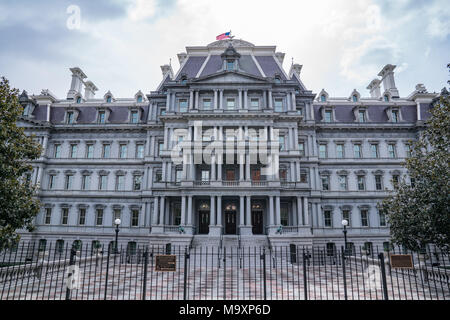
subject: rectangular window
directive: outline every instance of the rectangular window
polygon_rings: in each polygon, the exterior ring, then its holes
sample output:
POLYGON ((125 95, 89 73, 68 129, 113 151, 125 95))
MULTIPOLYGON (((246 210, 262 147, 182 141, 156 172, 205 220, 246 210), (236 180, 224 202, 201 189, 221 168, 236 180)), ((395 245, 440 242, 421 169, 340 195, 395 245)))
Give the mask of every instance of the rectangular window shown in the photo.
POLYGON ((321 181, 322 179, 322 190, 327 191, 329 190, 329 176, 322 176, 321 181))
POLYGON ((255 98, 252 98, 250 101, 250 107, 253 109, 259 109, 259 99, 255 98))
POLYGON ((366 116, 365 111, 359 111, 358 116, 359 114, 359 122, 364 123, 362 122, 366 122, 366 116))
POLYGON ((70 147, 70 158, 76 158, 77 156, 77 145, 75 144, 71 144, 70 147))
POLYGON ((155 182, 161 182, 162 180, 162 173, 161 171, 157 171, 155 174, 155 182))
POLYGON ((106 190, 107 188, 107 176, 105 175, 101 175, 99 179, 99 190, 106 190))
POLYGON ((44 224, 48 224, 47 225, 51 224, 51 220, 52 208, 47 208, 46 207, 45 212, 44 224))
POLYGON ((284 168, 280 168, 279 171, 279 175, 280 181, 282 181, 286 182, 287 180, 287 170, 284 168))
POLYGON ((332 122, 332 111, 330 110, 326 110, 324 114, 325 114, 324 121, 330 123, 328 122, 332 122))
POLYGON ((103 124, 105 123, 105 113, 104 111, 100 111, 98 114, 98 123, 103 124))
POLYGON ((183 171, 179 169, 177 169, 175 173, 175 178, 177 183, 180 183, 182 179, 182 177, 183 171))
POLYGON ((395 123, 399 122, 399 111, 397 110, 393 110, 392 113, 392 121, 395 123))
POLYGON ((331 210, 325 210, 324 213, 324 226, 327 227, 331 227, 332 225, 332 217, 331 210))
POLYGON ((142 159, 143 157, 144 159, 144 146, 143 144, 140 144, 136 145, 136 158, 142 159))
POLYGON ((68 223, 68 219, 69 209, 67 208, 62 208, 62 212, 61 223, 63 225, 67 225, 68 223))
POLYGON ((135 124, 138 123, 139 118, 139 114, 138 111, 132 111, 131 114, 131 123, 135 124))
POLYGON ((89 190, 90 188, 90 181, 91 177, 88 175, 83 175, 82 178, 82 182, 81 189, 84 190, 89 190))
POLYGON ((285 137, 283 136, 279 136, 279 147, 281 151, 282 151, 286 150, 285 145, 285 137))
POLYGON ((59 144, 55 144, 54 147, 54 158, 60 158, 61 156, 61 145, 59 144))
POLYGON ((361 145, 359 144, 355 144, 354 147, 354 157, 357 158, 361 158, 362 156, 361 149, 361 145))
POLYGON ((132 227, 136 227, 139 226, 139 210, 135 209, 132 210, 131 225, 132 227))
POLYGON ((363 176, 359 176, 357 177, 358 185, 358 190, 360 191, 364 191, 365 189, 365 177, 363 176))
POLYGON ((121 219, 121 209, 114 209, 113 216, 114 214, 113 222, 114 227, 115 225, 115 220, 120 219, 121 219))
POLYGON ((179 108, 180 112, 187 112, 188 106, 188 104, 186 99, 183 99, 179 100, 179 108))
POLYGON ((133 189, 136 191, 141 190, 142 180, 142 176, 134 176, 133 179, 133 189))
POLYGON ((299 142, 298 146, 300 154, 300 156, 304 156, 305 154, 305 146, 304 142, 299 142))
POLYGON ((319 158, 326 158, 327 156, 327 145, 325 144, 320 144, 319 147, 319 158))
POLYGON ((56 177, 53 175, 49 175, 49 179, 48 188, 50 190, 54 189, 56 184, 55 181, 56 183, 56 177))
POLYGON ((84 208, 80 208, 79 214, 79 218, 78 223, 80 225, 85 225, 86 221, 86 209, 84 208))
POLYGON ((336 147, 336 154, 337 158, 344 158, 344 145, 342 144, 337 144, 336 147))
POLYGON ((231 71, 234 70, 234 61, 227 61, 227 70, 231 71))
POLYGON ((163 116, 166 114, 166 108, 160 108, 159 113, 162 117, 163 116))
POLYGON ((303 183, 307 183, 308 181, 308 175, 306 171, 301 171, 300 176, 300 182, 303 183))
POLYGON ((235 170, 233 169, 227 169, 226 172, 226 180, 229 181, 235 181, 235 170))
POLYGON ((206 110, 211 110, 212 108, 212 106, 211 99, 203 99, 203 109, 206 110))
POLYGON ((104 144, 103 147, 102 157, 105 158, 110 158, 111 145, 109 144, 104 144))
POLYGON ((126 158, 127 156, 127 145, 125 144, 120 144, 119 149, 119 158, 126 158))
POLYGON ((364 227, 368 227, 369 225, 368 214, 368 210, 361 210, 361 226, 364 227))
POLYGON ((389 158, 394 158, 396 157, 395 144, 388 144, 388 150, 389 158))
POLYGON ((210 181, 210 171, 208 170, 202 170, 201 173, 201 181, 208 182, 206 181, 210 181))
POLYGON ((288 207, 286 205, 282 205, 281 207, 280 218, 281 222, 280 220, 282 226, 288 226, 289 224, 289 216, 288 207))
POLYGON ((158 149, 159 155, 161 155, 164 149, 164 144, 163 142, 159 142, 158 145, 158 149))
POLYGON ((374 158, 378 158, 379 154, 378 149, 378 144, 372 144, 370 145, 371 151, 371 157, 374 158))
POLYGON ((343 220, 347 220, 348 222, 348 227, 350 227, 351 223, 349 222, 351 222, 350 218, 351 218, 350 210, 346 209, 342 211, 342 216, 343 220))
POLYGON ((399 182, 399 175, 393 175, 392 178, 393 187, 396 188, 399 182))
POLYGON ((103 225, 103 209, 97 209, 96 212, 96 225, 99 226, 103 225))
POLYGON ((382 190, 382 177, 381 175, 377 175, 375 176, 375 180, 376 190, 378 191, 382 190))
POLYGON ((409 144, 405 144, 405 149, 406 157, 410 158, 411 156, 411 145, 409 144))
POLYGON ((340 175, 338 178, 338 179, 340 190, 347 190, 347 176, 343 175, 340 175))
POLYGON ((283 112, 283 100, 281 99, 275 99, 274 102, 275 112, 283 112))
POLYGON ((67 124, 73 124, 74 120, 74 113, 72 112, 68 112, 67 115, 67 124))
POLYGON ((88 144, 86 148, 86 158, 93 158, 94 154, 94 145, 92 144, 88 144))
POLYGON ((379 219, 380 223, 379 221, 381 227, 385 227, 387 225, 386 221, 386 217, 385 213, 383 213, 379 212, 379 217, 380 221, 379 219))
POLYGON ((227 99, 227 109, 230 110, 234 110, 235 108, 235 99, 229 99, 231 98, 227 99))
POLYGON ((73 181, 73 175, 66 175, 65 188, 65 190, 70 190, 72 189, 73 181))
POLYGON ((125 180, 125 176, 119 175, 121 176, 117 176, 116 189, 117 190, 122 191, 120 190, 124 190, 125 186, 124 184, 125 180))

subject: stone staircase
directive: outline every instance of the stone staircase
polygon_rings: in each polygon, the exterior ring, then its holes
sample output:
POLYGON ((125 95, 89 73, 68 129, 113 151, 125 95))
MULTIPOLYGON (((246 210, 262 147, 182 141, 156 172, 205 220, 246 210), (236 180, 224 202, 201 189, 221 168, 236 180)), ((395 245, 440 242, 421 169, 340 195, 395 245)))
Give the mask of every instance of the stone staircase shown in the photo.
MULTIPOLYGON (((249 236, 241 236, 241 248, 268 247, 269 243, 268 239, 266 235, 251 235, 249 236)), ((221 237, 219 236, 199 235, 195 235, 193 241, 193 247, 199 247, 212 246, 218 248, 221 244, 221 237)), ((231 248, 239 248, 239 235, 222 235, 222 247, 231 248)))

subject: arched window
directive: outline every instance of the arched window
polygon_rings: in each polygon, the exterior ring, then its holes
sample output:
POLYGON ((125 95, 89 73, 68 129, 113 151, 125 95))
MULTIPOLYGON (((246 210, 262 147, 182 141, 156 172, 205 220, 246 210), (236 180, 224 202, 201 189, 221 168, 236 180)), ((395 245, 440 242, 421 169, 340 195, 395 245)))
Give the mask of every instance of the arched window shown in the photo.
POLYGON ((109 103, 113 102, 112 101, 112 97, 111 96, 107 96, 106 98, 106 102, 109 103))
POLYGON ((143 98, 140 94, 137 98, 137 102, 140 103, 143 101, 143 98))
POLYGON ((82 241, 80 240, 74 240, 72 246, 72 248, 78 251, 79 250, 81 250, 82 245, 82 241))
POLYGON ((46 249, 47 244, 47 240, 45 239, 41 239, 39 240, 38 251, 45 251, 46 249))
POLYGON ((388 95, 384 95, 384 100, 385 102, 389 102, 389 96, 388 95))
POLYGON ((274 80, 274 81, 276 84, 280 84, 281 82, 281 78, 278 76, 276 76, 274 80))
POLYGON ((326 102, 326 96, 325 95, 321 95, 321 102, 326 102))
POLYGON ((78 104, 82 103, 81 102, 81 97, 77 97, 76 102, 78 104))
POLYGON ((358 97, 356 94, 352 96, 353 103, 354 102, 358 102, 358 97))

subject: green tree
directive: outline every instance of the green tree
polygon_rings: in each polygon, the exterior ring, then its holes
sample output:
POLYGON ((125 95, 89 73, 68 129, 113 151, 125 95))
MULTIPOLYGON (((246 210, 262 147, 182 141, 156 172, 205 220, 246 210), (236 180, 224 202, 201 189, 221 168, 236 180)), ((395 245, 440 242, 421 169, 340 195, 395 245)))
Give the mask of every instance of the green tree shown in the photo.
POLYGON ((17 122, 22 115, 23 109, 18 100, 18 90, 10 87, 9 82, 6 78, 2 77, 0 81, 0 250, 16 244, 20 237, 17 233, 17 229, 26 228, 31 232, 33 229, 33 219, 39 211, 40 207, 40 203, 36 197, 36 187, 23 178, 27 173, 31 173, 32 168, 30 161, 39 157, 41 152, 41 148, 39 144, 33 141, 33 137, 29 137, 24 133, 24 129, 17 126, 17 122))
POLYGON ((403 179, 391 194, 379 206, 380 211, 385 213, 389 221, 392 240, 393 244, 402 245, 408 249, 417 251, 422 249, 428 244, 433 244, 444 250, 450 249, 450 171, 449 167, 450 159, 450 99, 447 91, 444 87, 440 98, 431 109, 431 116, 427 123, 426 128, 412 145, 412 156, 406 160, 405 166, 411 179, 411 185, 403 179))

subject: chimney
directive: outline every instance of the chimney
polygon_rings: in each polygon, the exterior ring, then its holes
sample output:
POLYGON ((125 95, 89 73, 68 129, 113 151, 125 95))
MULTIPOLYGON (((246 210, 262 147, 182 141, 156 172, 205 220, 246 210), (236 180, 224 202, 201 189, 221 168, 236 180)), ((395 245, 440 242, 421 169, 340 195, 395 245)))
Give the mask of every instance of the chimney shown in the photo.
POLYGON ((399 93, 395 85, 394 77, 394 73, 393 70, 397 67, 394 65, 388 64, 380 71, 381 72, 377 75, 382 77, 381 81, 383 82, 384 92, 388 91, 390 94, 392 98, 397 98, 399 97, 399 93))
POLYGON ((184 53, 180 53, 177 55, 179 60, 180 66, 181 66, 186 59, 187 58, 187 54, 183 52, 184 53))
POLYGON ((366 89, 370 90, 371 99, 372 98, 374 98, 379 99, 381 96, 380 86, 381 82, 379 79, 373 79, 367 87, 366 89))
POLYGON ((95 95, 95 93, 98 89, 92 81, 87 81, 83 84, 85 84, 85 97, 84 97, 86 100, 93 99, 95 95))
POLYGON ((75 95, 80 94, 81 96, 82 92, 82 88, 83 80, 87 78, 87 77, 80 68, 76 67, 72 68, 69 69, 72 73, 72 79, 70 89, 67 95, 67 99, 72 100, 75 98, 75 95))
POLYGON ((161 70, 163 75, 163 79, 165 78, 168 73, 169 75, 172 80, 173 76, 173 71, 171 66, 166 64, 166 65, 161 66, 161 70))

